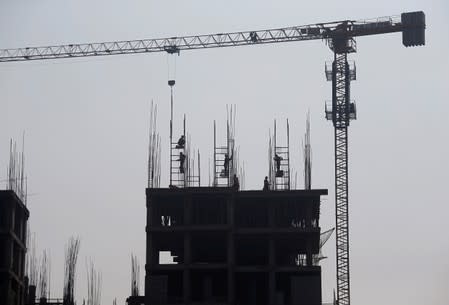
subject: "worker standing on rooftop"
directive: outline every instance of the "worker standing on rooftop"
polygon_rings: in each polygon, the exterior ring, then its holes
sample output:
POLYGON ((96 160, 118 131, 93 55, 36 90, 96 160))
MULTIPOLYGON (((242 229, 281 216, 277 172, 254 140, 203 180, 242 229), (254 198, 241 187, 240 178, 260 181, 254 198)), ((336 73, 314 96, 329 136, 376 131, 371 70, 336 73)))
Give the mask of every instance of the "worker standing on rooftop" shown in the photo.
POLYGON ((224 163, 224 168, 221 175, 223 176, 221 177, 228 177, 229 175, 229 162, 233 159, 232 155, 230 158, 228 154, 225 154, 224 163))
POLYGON ((239 190, 240 184, 239 185, 239 180, 236 174, 234 174, 233 177, 233 187, 235 190, 239 190))
POLYGON ((263 191, 268 191, 269 189, 269 184, 270 186, 267 175, 264 180, 263 191))

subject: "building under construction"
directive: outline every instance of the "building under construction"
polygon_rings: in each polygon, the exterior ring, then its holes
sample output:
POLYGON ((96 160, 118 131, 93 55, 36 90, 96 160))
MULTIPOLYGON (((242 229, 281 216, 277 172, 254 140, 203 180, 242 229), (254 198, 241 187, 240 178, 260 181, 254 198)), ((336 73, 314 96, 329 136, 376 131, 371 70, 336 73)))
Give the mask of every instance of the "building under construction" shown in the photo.
POLYGON ((287 121, 284 143, 278 139, 276 120, 269 140, 268 157, 268 172, 262 189, 249 191, 243 190, 244 172, 239 165, 239 155, 235 140, 235 106, 227 107, 226 139, 222 143, 218 140, 216 123, 214 121, 214 157, 211 172, 213 179, 209 179, 209 186, 201 187, 199 166, 196 174, 190 146, 190 137, 186 131, 186 118, 184 114, 181 135, 174 138, 173 109, 173 89, 175 83, 172 79, 169 83, 171 94, 170 143, 170 184, 168 188, 160 188, 160 152, 156 127, 156 109, 152 106, 150 125, 150 140, 148 182, 146 193, 147 218, 146 237, 145 296, 132 295, 128 300, 128 304, 158 305, 163 304, 294 305, 321 305, 321 269, 318 263, 322 244, 319 220, 321 196, 327 194, 327 189, 311 190, 310 132, 309 123, 306 124, 305 151, 305 190, 292 190, 290 178, 289 125, 287 121))
MULTIPOLYGON (((156 167, 160 164, 158 152, 150 149, 148 187, 146 191, 147 222, 146 237, 145 293, 143 297, 135 295, 128 299, 128 304, 143 304, 148 305, 169 304, 296 305, 321 305, 321 269, 318 265, 322 243, 319 221, 321 195, 327 195, 327 189, 311 190, 310 183, 305 183, 305 190, 292 190, 290 180, 289 125, 287 120, 285 143, 279 143, 275 121, 273 132, 269 139, 268 160, 268 175, 265 179, 263 189, 247 191, 242 189, 238 178, 244 178, 244 171, 239 170, 238 149, 235 143, 235 107, 230 106, 227 110, 226 139, 222 146, 217 139, 217 127, 214 121, 214 160, 211 170, 213 178, 208 187, 201 187, 199 176, 195 175, 190 160, 190 138, 186 132, 186 121, 184 116, 182 133, 177 142, 173 140, 173 122, 171 117, 170 182, 169 188, 161 188, 158 183, 160 170, 156 167)), ((311 168, 310 152, 305 152, 305 168, 311 168)), ((305 147, 310 145, 310 133, 307 122, 305 147)), ((157 139, 157 133, 153 124, 150 131, 150 138, 157 139)), ((312 172, 305 170, 305 182, 310 181, 312 172)), ((173 81, 168 83, 173 93, 173 81)), ((154 111, 151 116, 154 124, 154 111)))
POLYGON ((145 305, 166 304, 222 304, 269 305, 299 304, 316 305, 321 304, 321 269, 318 264, 320 245, 320 197, 327 194, 327 190, 298 190, 277 192, 271 191, 239 191, 233 188, 206 188, 166 189, 147 189, 147 247, 145 285, 145 305))
POLYGON ((21 305, 25 304, 25 296, 27 293, 27 284, 25 278, 25 263, 27 231, 27 222, 29 215, 29 211, 14 190, 1 190, 0 193, 0 304, 17 305, 21 305))

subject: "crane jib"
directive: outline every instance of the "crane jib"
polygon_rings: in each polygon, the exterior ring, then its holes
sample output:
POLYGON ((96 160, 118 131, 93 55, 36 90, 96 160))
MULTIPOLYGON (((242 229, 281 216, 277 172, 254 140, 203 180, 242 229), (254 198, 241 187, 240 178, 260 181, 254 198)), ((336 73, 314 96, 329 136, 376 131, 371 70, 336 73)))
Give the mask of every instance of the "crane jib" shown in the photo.
POLYGON ((385 17, 368 20, 350 21, 352 20, 289 27, 274 29, 225 33, 164 38, 94 43, 59 45, 10 49, 0 49, 0 62, 8 62, 97 56, 144 53, 161 52, 166 52, 171 54, 178 53, 182 50, 187 50, 252 45, 310 40, 348 40, 360 36, 374 35, 397 32, 403 32, 403 45, 408 46, 425 45, 425 16, 423 12, 402 13, 400 17, 398 16, 385 17))

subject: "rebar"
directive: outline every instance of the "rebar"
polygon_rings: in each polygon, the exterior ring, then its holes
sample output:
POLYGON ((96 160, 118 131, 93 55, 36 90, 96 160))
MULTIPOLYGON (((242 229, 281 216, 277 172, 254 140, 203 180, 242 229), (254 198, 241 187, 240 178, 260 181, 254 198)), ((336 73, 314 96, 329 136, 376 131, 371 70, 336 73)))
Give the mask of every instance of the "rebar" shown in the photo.
POLYGON ((38 274, 38 294, 39 298, 48 298, 49 293, 50 271, 50 260, 47 254, 47 250, 44 250, 42 255, 39 269, 38 274))
POLYGON ((139 286, 140 280, 140 265, 138 260, 136 256, 132 254, 131 255, 131 296, 139 296, 139 290, 140 284, 139 286))
POLYGON ((157 104, 156 106, 152 100, 150 110, 149 138, 148 166, 148 188, 156 188, 160 187, 160 177, 161 169, 160 154, 161 150, 160 143, 160 136, 157 132, 157 104))
POLYGON ((7 189, 15 192, 25 205, 27 204, 27 178, 25 174, 25 165, 24 142, 24 136, 23 134, 22 145, 22 151, 19 153, 16 142, 10 139, 10 155, 8 167, 7 172, 7 189))
POLYGON ((64 305, 74 305, 74 297, 76 274, 76 265, 79 251, 80 243, 80 239, 78 238, 71 237, 65 250, 65 271, 64 278, 63 299, 64 305))
POLYGON ((100 305, 101 301, 101 291, 102 279, 101 272, 97 271, 93 262, 91 261, 88 263, 86 263, 87 274, 88 296, 87 301, 87 305, 100 305))
POLYGON ((304 136, 303 145, 303 149, 304 171, 304 187, 307 191, 311 189, 312 175, 312 152, 311 143, 310 138, 311 140, 310 127, 310 113, 308 113, 306 123, 306 131, 304 136))

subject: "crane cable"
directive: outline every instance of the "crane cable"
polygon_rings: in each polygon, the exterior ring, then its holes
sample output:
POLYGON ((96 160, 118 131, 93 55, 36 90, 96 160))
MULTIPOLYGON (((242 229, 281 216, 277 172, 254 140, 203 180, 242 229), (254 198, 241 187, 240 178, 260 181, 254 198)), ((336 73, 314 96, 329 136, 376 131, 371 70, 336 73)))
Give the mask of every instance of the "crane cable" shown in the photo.
MULTIPOLYGON (((175 80, 176 78, 177 63, 176 58, 173 53, 168 53, 167 51, 167 76, 168 80, 175 80)), ((179 52, 178 55, 179 57, 179 52)))

